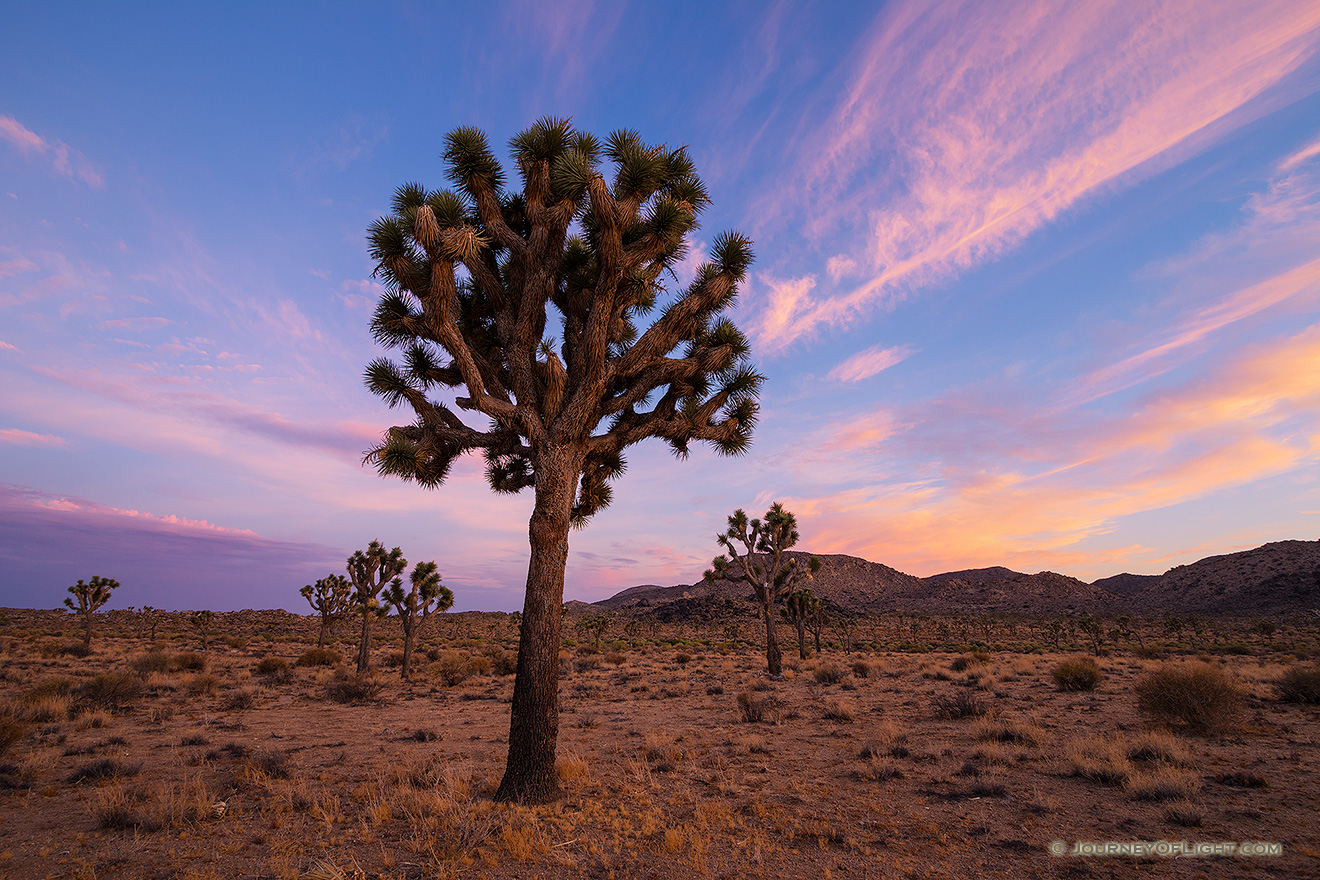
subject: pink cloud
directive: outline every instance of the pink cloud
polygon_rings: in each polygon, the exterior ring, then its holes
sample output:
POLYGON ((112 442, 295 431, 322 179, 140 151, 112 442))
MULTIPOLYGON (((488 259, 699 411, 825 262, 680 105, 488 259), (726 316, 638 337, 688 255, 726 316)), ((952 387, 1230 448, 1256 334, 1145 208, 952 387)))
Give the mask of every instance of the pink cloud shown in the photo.
POLYGON ((104 186, 104 180, 87 158, 61 141, 49 141, 29 129, 10 116, 0 116, 0 140, 8 141, 22 153, 46 158, 57 173, 72 180, 82 182, 98 190, 104 186))
POLYGON ((65 439, 56 435, 35 433, 16 429, 0 429, 0 443, 6 443, 12 445, 58 447, 66 445, 65 439))
POLYGON ((1087 198, 1174 162, 1236 125, 1243 109, 1275 87, 1316 53, 1320 7, 1302 0, 1262 4, 1173 2, 1154 10, 1116 1, 1107 3, 950 4, 934 7, 910 1, 886 7, 868 38, 846 91, 828 120, 796 148, 807 172, 761 212, 790 218, 806 204, 805 230, 812 239, 837 238, 858 225, 868 233, 832 264, 839 277, 852 259, 865 281, 850 290, 804 294, 793 302, 791 322, 773 300, 750 326, 762 347, 772 351, 901 300, 910 291, 994 258, 1087 198))
POLYGON ((102 329, 143 329, 153 327, 167 326, 174 323, 171 319, 157 316, 140 317, 102 321, 98 326, 102 329))
POLYGON ((39 268, 32 260, 24 258, 0 262, 0 278, 27 272, 35 271, 39 268))
POLYGON ((849 358, 835 367, 827 374, 827 378, 837 381, 856 382, 873 376, 903 361, 913 354, 913 349, 907 346, 899 346, 886 348, 877 344, 849 358))

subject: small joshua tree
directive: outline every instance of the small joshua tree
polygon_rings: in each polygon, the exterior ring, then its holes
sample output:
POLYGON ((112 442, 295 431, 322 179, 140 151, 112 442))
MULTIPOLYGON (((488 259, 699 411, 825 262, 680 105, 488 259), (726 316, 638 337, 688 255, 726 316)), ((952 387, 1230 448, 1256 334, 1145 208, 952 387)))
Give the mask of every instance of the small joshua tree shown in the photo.
POLYGON ((348 576, 354 588, 351 598, 353 613, 362 617, 362 626, 357 665, 357 675, 364 675, 368 669, 370 653, 371 623, 373 617, 384 617, 388 612, 388 605, 381 605, 378 596, 382 588, 403 573, 407 564, 399 547, 387 551, 379 541, 373 540, 366 551, 356 551, 347 561, 348 576))
POLYGON ((157 638, 157 633, 162 614, 161 610, 149 605, 144 605, 138 613, 141 623, 149 629, 151 642, 154 644, 157 638))
MULTIPOLYGON (((780 613, 793 624, 797 632, 800 659, 807 660, 806 633, 813 619, 819 618, 822 607, 822 600, 814 595, 809 588, 803 587, 790 593, 785 599, 785 606, 780 613)), ((816 651, 820 654, 819 631, 815 629, 816 635, 816 651)))
POLYGON ((209 638, 214 620, 214 613, 209 610, 193 611, 189 616, 189 622, 197 632, 203 653, 208 650, 209 638))
POLYGON ((74 585, 67 588, 73 598, 65 598, 64 603, 70 610, 82 615, 84 624, 84 646, 90 648, 92 636, 92 623, 94 613, 108 602, 112 591, 120 586, 117 580, 94 575, 88 583, 80 579, 74 585), (76 605, 74 599, 78 600, 76 605))
POLYGON ((386 600, 397 612, 404 632, 404 643, 401 676, 406 682, 410 676, 410 661, 415 639, 419 636, 427 617, 433 612, 442 613, 452 607, 454 600, 453 591, 441 584, 441 576, 434 561, 418 563, 410 575, 411 590, 405 594, 401 581, 396 578, 384 596, 386 600))
POLYGON ((595 651, 600 652, 602 637, 614 626, 614 619, 608 614, 596 614, 583 619, 578 625, 582 630, 592 635, 594 640, 595 651))
POLYGON ((786 558, 785 553, 798 542, 799 536, 794 515, 776 501, 766 513, 764 521, 756 519, 749 520, 741 508, 728 517, 728 527, 725 533, 717 536, 717 540, 730 554, 715 557, 712 569, 704 573, 707 581, 718 579, 744 580, 753 587, 761 610, 766 632, 766 653, 768 670, 771 675, 782 675, 782 656, 775 629, 777 603, 794 589, 799 582, 814 576, 821 566, 820 557, 810 556, 805 567, 798 558, 786 558))
POLYGON ((352 586, 346 577, 336 574, 331 574, 301 588, 300 593, 320 616, 320 625, 318 635, 318 647, 324 647, 326 638, 337 622, 351 611, 352 586))

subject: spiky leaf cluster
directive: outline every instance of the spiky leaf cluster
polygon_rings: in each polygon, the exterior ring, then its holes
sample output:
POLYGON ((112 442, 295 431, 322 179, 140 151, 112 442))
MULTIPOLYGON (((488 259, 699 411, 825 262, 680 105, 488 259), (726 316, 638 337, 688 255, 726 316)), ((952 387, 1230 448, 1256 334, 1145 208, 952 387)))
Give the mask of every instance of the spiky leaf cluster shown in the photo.
POLYGON ((372 614, 383 618, 388 612, 389 606, 380 602, 378 597, 382 588, 392 581, 397 585, 402 585, 397 579, 406 568, 407 563, 399 546, 387 551, 381 542, 373 540, 366 551, 357 550, 347 560, 348 578, 353 586, 350 601, 355 614, 366 616, 372 614))
POLYGON ((121 585, 116 579, 99 576, 93 576, 88 583, 79 578, 76 584, 66 588, 73 598, 64 598, 64 605, 71 610, 85 614, 93 613, 109 601, 112 591, 121 585))
POLYGON ((750 444, 761 378, 750 365, 748 340, 722 313, 732 305, 752 258, 750 242, 736 232, 720 235, 689 285, 669 287, 709 198, 685 148, 646 144, 635 131, 616 131, 603 141, 548 117, 511 139, 509 145, 521 186, 513 190, 481 131, 462 127, 446 136, 443 155, 452 190, 433 191, 408 183, 396 191, 392 213, 371 225, 368 236, 376 274, 387 286, 371 324, 376 340, 399 354, 369 364, 365 383, 392 407, 406 405, 416 416, 414 424, 392 428, 365 457, 381 472, 435 487, 445 480, 456 457, 481 449, 489 483, 496 492, 517 492, 536 483, 537 452, 549 446, 578 448, 580 462, 573 516, 580 523, 610 502, 610 485, 625 469, 624 449, 649 437, 661 438, 681 457, 699 440, 726 454, 741 454, 750 444))
POLYGON ((441 583, 441 576, 434 561, 418 563, 410 575, 410 590, 405 593, 401 580, 395 579, 383 596, 389 606, 394 608, 406 627, 410 627, 415 621, 424 620, 431 613, 441 613, 452 607, 454 600, 453 592, 441 583))
POLYGON ((327 620, 335 620, 347 614, 351 608, 352 585, 345 576, 333 573, 317 580, 315 584, 305 585, 299 591, 309 604, 311 608, 327 620))

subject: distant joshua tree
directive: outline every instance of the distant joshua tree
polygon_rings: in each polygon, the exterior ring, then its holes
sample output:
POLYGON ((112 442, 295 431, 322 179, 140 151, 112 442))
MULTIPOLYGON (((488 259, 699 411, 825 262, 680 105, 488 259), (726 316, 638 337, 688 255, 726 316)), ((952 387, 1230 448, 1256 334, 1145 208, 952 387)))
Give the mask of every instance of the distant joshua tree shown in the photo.
POLYGON ((811 556, 804 568, 798 559, 787 559, 784 554, 797 543, 799 536, 794 515, 776 501, 767 512, 764 519, 749 519, 741 508, 728 517, 728 527, 725 533, 717 536, 717 540, 730 554, 715 557, 712 568, 704 574, 707 581, 718 579, 744 580, 753 587, 761 610, 766 632, 766 652, 768 672, 772 675, 782 675, 782 654, 775 631, 777 603, 802 581, 811 579, 821 566, 819 557, 811 556))
MULTIPOLYGON (((818 619, 822 611, 822 600, 814 595, 809 588, 803 587, 790 593, 785 599, 785 606, 780 613, 795 626, 797 633, 800 659, 805 660, 808 656, 806 646, 806 633, 813 620, 818 619)), ((816 639, 816 652, 820 653, 819 637, 816 639)))
POLYGON ((209 646, 209 638, 214 620, 214 613, 209 610, 199 610, 191 613, 188 618, 189 622, 197 632, 203 652, 207 651, 209 646))
POLYGON ((594 649, 598 652, 600 651, 602 638, 613 626, 615 622, 613 617, 607 614, 595 614, 583 619, 578 625, 583 631, 591 634, 594 640, 594 649))
POLYGON ((373 540, 366 551, 356 551, 347 561, 348 575, 353 585, 352 602, 353 612, 363 618, 357 664, 357 675, 364 675, 368 670, 370 654, 371 620, 375 617, 384 617, 388 612, 388 605, 382 605, 378 598, 381 590, 385 585, 403 573, 407 564, 398 546, 387 552, 379 540, 373 540))
POLYGON ((352 585, 344 575, 331 574, 301 588, 300 593, 320 616, 320 626, 318 634, 318 647, 324 647, 326 638, 337 622, 351 612, 352 585))
POLYGON ((144 605, 138 613, 142 623, 149 628, 150 639, 153 644, 156 642, 158 629, 162 616, 161 610, 149 605, 144 605))
POLYGON ((109 601, 112 591, 120 586, 117 580, 94 575, 88 583, 80 579, 66 590, 74 597, 63 599, 66 607, 82 616, 84 625, 84 646, 90 648, 92 637, 92 623, 95 612, 109 601), (78 600, 76 605, 74 599, 78 600))
POLYGON ((384 595, 385 600, 397 611, 404 633, 404 643, 401 676, 406 682, 410 676, 410 663, 414 645, 428 616, 432 613, 442 613, 452 607, 454 600, 453 592, 441 583, 441 577, 435 561, 418 563, 410 575, 411 590, 405 594, 401 581, 396 578, 384 595))

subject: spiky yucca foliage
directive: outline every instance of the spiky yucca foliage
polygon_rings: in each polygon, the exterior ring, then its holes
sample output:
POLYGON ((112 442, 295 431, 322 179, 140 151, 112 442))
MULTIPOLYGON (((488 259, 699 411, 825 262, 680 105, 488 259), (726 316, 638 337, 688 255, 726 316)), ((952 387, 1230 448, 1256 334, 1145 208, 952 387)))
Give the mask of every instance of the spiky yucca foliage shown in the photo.
POLYGON ((84 627, 84 646, 90 648, 92 636, 92 622, 94 613, 109 601, 112 591, 120 586, 117 580, 94 575, 88 583, 80 579, 66 590, 73 596, 64 600, 65 606, 83 617, 84 627))
POLYGON ((725 454, 741 454, 750 443, 762 377, 748 364, 748 340, 723 314, 733 304, 752 257, 750 242, 738 233, 721 234, 689 284, 669 286, 709 197, 685 148, 646 144, 635 131, 619 130, 603 140, 572 128, 568 121, 546 118, 514 137, 509 144, 521 185, 512 188, 482 131, 458 128, 445 137, 443 155, 453 190, 433 191, 413 182, 397 189, 391 214, 373 223, 368 236, 377 274, 387 286, 371 326, 379 342, 400 352, 398 360, 378 359, 367 367, 366 384, 392 406, 404 405, 416 415, 413 424, 391 428, 366 458, 380 472, 434 488, 444 481, 454 461, 467 452, 482 452, 491 489, 500 493, 532 488, 537 496, 529 527, 530 556, 506 771, 497 798, 544 802, 558 796, 555 762, 560 617, 569 528, 582 525, 611 500, 611 483, 625 471, 624 450, 654 436, 683 458, 698 440, 725 454))
POLYGON ((214 622, 214 612, 205 609, 191 612, 187 620, 196 632, 203 652, 207 651, 209 646, 209 639, 214 622))
POLYGON ((300 593, 320 617, 317 647, 324 647, 326 637, 331 632, 336 622, 352 612, 352 585, 345 576, 333 573, 301 588, 300 593))
POLYGON ((396 579, 385 594, 386 601, 397 611, 405 636, 403 651, 401 675, 406 682, 410 676, 413 647, 430 613, 443 613, 453 606, 454 598, 452 591, 441 583, 441 577, 435 561, 418 563, 410 576, 411 589, 405 593, 401 582, 396 579))
POLYGON ((366 674, 369 665, 371 638, 371 623, 374 617, 384 618, 390 608, 378 598, 383 587, 392 581, 401 584, 397 579, 406 568, 407 563, 399 546, 387 551, 379 540, 373 540, 366 551, 356 551, 347 559, 347 570, 353 589, 350 600, 353 613, 362 618, 362 624, 357 662, 357 672, 359 676, 366 674))
POLYGON ((729 516, 727 532, 717 536, 717 540, 730 554, 716 557, 704 576, 707 581, 718 579, 743 580, 752 586, 761 608, 766 632, 766 651, 768 672, 772 675, 782 675, 782 656, 775 629, 776 604, 793 591, 799 582, 810 579, 821 569, 821 560, 815 556, 809 557, 804 567, 797 558, 789 559, 783 555, 799 541, 795 516, 776 501, 762 519, 749 519, 741 508, 729 516))

